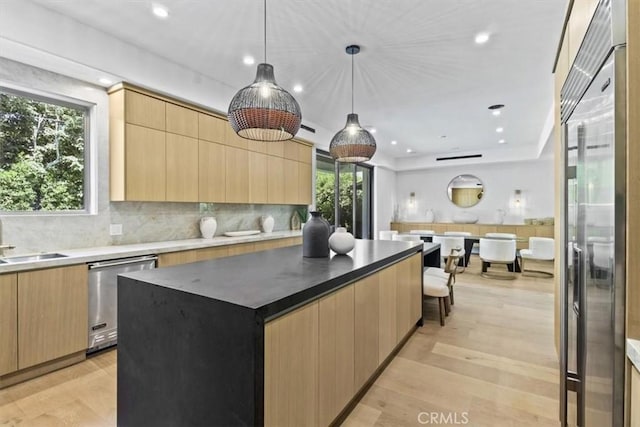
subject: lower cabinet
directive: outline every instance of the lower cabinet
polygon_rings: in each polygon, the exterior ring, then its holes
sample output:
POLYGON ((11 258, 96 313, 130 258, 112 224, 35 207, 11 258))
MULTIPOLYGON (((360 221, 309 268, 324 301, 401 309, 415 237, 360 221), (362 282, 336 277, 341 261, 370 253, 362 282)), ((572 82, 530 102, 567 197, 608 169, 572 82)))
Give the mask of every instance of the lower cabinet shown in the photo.
POLYGON ((17 273, 0 275, 0 376, 16 371, 18 367, 17 324, 17 273))
POLYGON ((88 299, 87 281, 88 275, 87 265, 82 265, 23 272, 17 274, 17 311, 18 369, 24 369, 87 349, 88 299))
POLYGON ((330 425, 393 352, 421 318, 422 290, 422 254, 416 254, 278 318, 266 324, 264 340, 265 356, 264 371, 265 389, 265 426, 323 426, 330 425))
POLYGON ((629 425, 632 427, 636 427, 640 426, 640 373, 635 367, 632 363, 627 363, 632 366, 630 368, 631 372, 630 391, 630 421, 629 425))

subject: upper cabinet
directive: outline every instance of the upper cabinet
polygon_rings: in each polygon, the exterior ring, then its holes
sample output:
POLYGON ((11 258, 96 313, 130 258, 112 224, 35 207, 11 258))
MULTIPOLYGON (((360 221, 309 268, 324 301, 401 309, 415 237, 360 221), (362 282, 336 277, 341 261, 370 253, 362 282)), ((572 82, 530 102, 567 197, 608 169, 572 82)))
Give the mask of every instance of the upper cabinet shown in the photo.
POLYGON ((149 201, 289 204, 306 205, 311 204, 312 186, 312 173, 311 168, 313 149, 311 144, 297 140, 273 142, 251 141, 237 136, 226 119, 201 108, 126 84, 120 84, 110 89, 110 193, 112 201, 149 201))

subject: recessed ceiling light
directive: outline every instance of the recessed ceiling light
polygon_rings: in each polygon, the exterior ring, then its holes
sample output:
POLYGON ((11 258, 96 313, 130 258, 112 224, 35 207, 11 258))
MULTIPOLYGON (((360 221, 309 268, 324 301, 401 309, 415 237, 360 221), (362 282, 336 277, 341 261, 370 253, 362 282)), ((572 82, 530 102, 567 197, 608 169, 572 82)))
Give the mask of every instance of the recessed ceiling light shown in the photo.
POLYGON ((392 140, 391 143, 393 145, 397 145, 397 141, 396 140, 392 140))
POLYGON ((506 143, 505 139, 501 139, 497 142, 500 144, 502 144, 506 143))
POLYGON ((499 116, 501 115, 501 111, 499 110, 493 110, 492 112, 493 116, 499 116))
POLYGON ((166 19, 169 15, 168 9, 164 6, 159 4, 153 4, 152 8, 153 14, 159 18, 164 19, 166 19))
POLYGON ((99 81, 100 83, 106 85, 111 85, 112 83, 112 81, 110 79, 103 77, 99 79, 99 81))
POLYGON ((251 56, 248 55, 243 58, 243 63, 246 65, 252 65, 255 63, 255 59, 251 56))
POLYGON ((483 32, 478 34, 475 37, 475 43, 478 44, 482 44, 486 43, 489 39, 490 37, 489 33, 483 32))
POLYGON ((412 153, 413 151, 413 150, 409 148, 405 151, 408 153, 412 153))
POLYGON ((303 89, 302 85, 298 84, 296 84, 295 86, 294 84, 293 90, 294 92, 299 93, 303 91, 303 89))
POLYGON ((496 132, 501 133, 502 133, 504 129, 502 127, 498 127, 497 129, 496 127, 496 132))

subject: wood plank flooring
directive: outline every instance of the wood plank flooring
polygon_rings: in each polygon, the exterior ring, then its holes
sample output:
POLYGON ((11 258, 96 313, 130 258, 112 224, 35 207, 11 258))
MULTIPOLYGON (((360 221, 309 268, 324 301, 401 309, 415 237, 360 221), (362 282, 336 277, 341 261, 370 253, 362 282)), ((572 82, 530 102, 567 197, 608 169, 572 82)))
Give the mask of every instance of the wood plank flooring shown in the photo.
MULTIPOLYGON (((426 300, 425 326, 414 335, 373 385, 345 422, 344 426, 419 426, 419 415, 424 425, 459 425, 466 419, 469 426, 557 426, 558 386, 557 359, 553 342, 553 280, 521 276, 515 281, 497 281, 480 277, 478 257, 473 257, 471 267, 463 274, 458 275, 455 287, 456 303, 443 328, 439 326, 436 300, 426 300), (440 416, 438 424, 430 416, 440 416)), ((116 426, 116 351, 108 351, 89 358, 84 362, 0 391, 0 426, 110 426, 116 426)))

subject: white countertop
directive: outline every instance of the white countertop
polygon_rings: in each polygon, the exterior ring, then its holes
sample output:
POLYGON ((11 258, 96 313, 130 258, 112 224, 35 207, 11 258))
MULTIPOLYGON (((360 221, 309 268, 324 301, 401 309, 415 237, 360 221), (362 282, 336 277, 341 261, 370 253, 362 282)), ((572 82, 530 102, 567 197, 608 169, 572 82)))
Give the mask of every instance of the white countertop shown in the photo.
POLYGON ((302 231, 282 231, 245 236, 233 237, 227 237, 221 236, 210 239, 201 238, 181 240, 167 241, 111 246, 52 251, 66 256, 62 258, 7 264, 0 264, 0 274, 6 273, 78 264, 121 258, 204 248, 270 240, 302 236, 302 231))
POLYGON ((640 370, 640 340, 638 340, 627 338, 626 343, 627 343, 626 348, 627 357, 628 357, 635 367, 636 369, 640 370))

